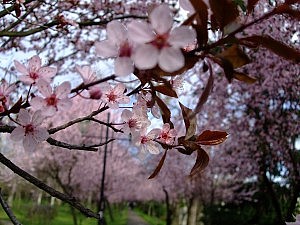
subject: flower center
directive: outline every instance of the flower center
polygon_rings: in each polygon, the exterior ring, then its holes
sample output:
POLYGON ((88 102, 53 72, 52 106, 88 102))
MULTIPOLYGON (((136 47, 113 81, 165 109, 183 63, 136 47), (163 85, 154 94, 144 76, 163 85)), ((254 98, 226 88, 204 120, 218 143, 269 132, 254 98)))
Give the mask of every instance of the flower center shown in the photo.
POLYGON ((170 45, 167 40, 168 40, 169 35, 168 33, 166 34, 160 35, 156 35, 156 39, 151 42, 151 44, 158 48, 159 49, 161 49, 165 47, 169 47, 170 45))
POLYGON ((112 92, 108 94, 107 95, 108 101, 111 102, 115 102, 117 98, 117 95, 112 92))
POLYGON ((130 57, 132 53, 132 49, 129 43, 127 41, 123 43, 122 44, 120 47, 119 52, 119 57, 130 57))
POLYGON ((46 98, 47 105, 50 106, 56 106, 58 101, 58 99, 57 99, 55 94, 52 94, 50 97, 46 98))
POLYGON ((141 144, 144 144, 148 142, 149 141, 147 137, 148 136, 142 136, 141 139, 141 144))
POLYGON ((35 80, 40 76, 35 72, 30 72, 29 75, 29 77, 33 79, 34 80, 35 80))
POLYGON ((129 119, 128 124, 129 128, 132 128, 137 126, 137 120, 135 119, 129 119))
POLYGON ((34 130, 34 126, 31 124, 29 124, 24 127, 25 129, 25 135, 29 133, 32 133, 34 130))

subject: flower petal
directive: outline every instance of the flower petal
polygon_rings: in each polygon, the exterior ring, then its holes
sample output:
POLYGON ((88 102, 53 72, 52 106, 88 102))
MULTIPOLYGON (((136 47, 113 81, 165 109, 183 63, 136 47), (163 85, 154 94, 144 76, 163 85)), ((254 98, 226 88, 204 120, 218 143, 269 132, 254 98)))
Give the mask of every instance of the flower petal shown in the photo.
POLYGON ((153 141, 149 141, 147 144, 147 147, 146 147, 148 151, 152 154, 159 154, 160 152, 160 150, 157 143, 153 141))
POLYGON ((71 99, 61 99, 63 100, 59 100, 57 104, 58 110, 61 111, 67 111, 72 106, 72 102, 71 99))
POLYGON ((194 29, 191 29, 187 26, 181 26, 173 29, 170 34, 168 41, 172 46, 180 48, 183 48, 189 45, 190 44, 195 43, 196 37, 196 33, 194 29))
POLYGON ((143 21, 132 21, 127 25, 128 31, 128 35, 130 39, 134 42, 141 44, 146 43, 152 41, 155 37, 155 35, 149 23, 147 23, 143 21))
POLYGON ((26 151, 35 151, 38 143, 34 137, 33 134, 29 134, 25 136, 23 140, 23 146, 25 150, 26 151))
POLYGON ((16 60, 14 60, 14 64, 17 71, 24 75, 28 75, 28 71, 26 67, 18 61, 16 60))
POLYGON ((20 77, 19 75, 19 80, 25 84, 29 84, 27 85, 32 84, 36 81, 35 80, 31 78, 27 75, 21 75, 20 77))
POLYGON ((173 24, 173 17, 172 17, 170 8, 166 5, 164 4, 157 7, 150 13, 149 18, 150 21, 152 26, 157 33, 160 34, 164 34, 168 32, 171 28, 173 24))
POLYGON ((118 50, 115 44, 108 40, 103 40, 105 41, 97 42, 95 44, 96 52, 100 57, 105 58, 116 57, 118 54, 118 50))
POLYGON ((132 119, 133 114, 130 110, 126 109, 125 108, 122 112, 121 117, 123 121, 123 122, 127 122, 131 117, 132 119))
POLYGON ((23 139, 25 134, 25 131, 23 127, 21 126, 19 126, 15 128, 12 132, 10 136, 11 140, 15 141, 19 141, 23 139))
POLYGON ((132 73, 134 70, 133 62, 131 58, 127 57, 117 57, 115 61, 114 69, 117 76, 126 76, 132 73))
POLYGON ((159 50, 153 46, 151 45, 140 45, 136 50, 136 51, 133 56, 133 60, 134 62, 136 67, 140 69, 149 69, 153 68, 157 65, 159 54, 159 50))
POLYGON ((118 21, 112 21, 107 24, 107 34, 108 40, 112 42, 114 44, 118 46, 123 42, 127 40, 127 31, 124 25, 118 21))
POLYGON ((71 86, 70 82, 66 81, 64 82, 57 87, 55 91, 56 95, 56 97, 60 99, 67 98, 71 91, 71 86))
POLYGON ((53 67, 43 67, 39 69, 38 72, 38 73, 40 76, 42 78, 49 82, 51 81, 51 77, 52 78, 56 75, 57 71, 57 68, 53 67))
POLYGON ((52 89, 49 83, 48 81, 47 83, 47 81, 43 79, 39 79, 37 83, 37 86, 39 91, 44 97, 48 97, 51 96, 52 93, 52 89))
POLYGON ((30 102, 30 104, 33 109, 33 110, 37 110, 41 109, 46 106, 47 103, 46 102, 44 98, 38 96, 33 98, 32 98, 30 102))
POLYGON ((180 49, 173 48, 171 47, 166 47, 162 49, 160 54, 159 56, 158 63, 161 69, 162 69, 167 72, 173 72, 183 67, 185 62, 184 57, 180 49))
POLYGON ((35 55, 36 56, 31 57, 28 62, 29 70, 32 71, 37 71, 40 67, 41 69, 41 60, 39 56, 35 55))
POLYGON ((190 1, 191 0, 179 0, 179 4, 181 8, 191 13, 194 13, 195 11, 194 7, 193 6, 190 1))
POLYGON ((26 125, 30 123, 31 121, 31 117, 28 111, 24 109, 20 109, 20 111, 18 115, 18 120, 22 125, 26 125))
POLYGON ((49 136, 49 134, 46 128, 41 127, 41 128, 36 129, 34 132, 34 138, 39 142, 41 142, 47 140, 49 136))
POLYGON ((37 126, 41 125, 44 121, 45 117, 41 114, 44 113, 40 110, 37 110, 33 115, 31 120, 31 124, 35 126, 37 126))

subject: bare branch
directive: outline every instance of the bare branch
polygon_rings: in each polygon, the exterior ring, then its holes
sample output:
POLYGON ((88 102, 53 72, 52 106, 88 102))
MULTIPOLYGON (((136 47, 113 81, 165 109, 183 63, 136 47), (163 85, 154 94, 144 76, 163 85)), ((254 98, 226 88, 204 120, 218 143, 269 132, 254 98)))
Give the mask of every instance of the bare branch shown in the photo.
POLYGON ((0 202, 2 206, 2 207, 10 219, 13 223, 15 225, 22 225, 17 219, 13 212, 9 206, 4 199, 1 192, 1 187, 0 189, 0 202))

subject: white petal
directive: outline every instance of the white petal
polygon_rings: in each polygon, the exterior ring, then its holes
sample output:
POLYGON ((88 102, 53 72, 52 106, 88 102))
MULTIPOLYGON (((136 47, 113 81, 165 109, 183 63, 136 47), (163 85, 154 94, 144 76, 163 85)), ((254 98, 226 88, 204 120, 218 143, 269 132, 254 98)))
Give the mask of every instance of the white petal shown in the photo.
POLYGON ((44 98, 38 96, 33 98, 32 98, 30 102, 30 104, 34 110, 37 110, 41 109, 46 106, 47 103, 46 102, 44 98))
POLYGON ((23 127, 21 126, 19 126, 15 128, 12 132, 10 136, 11 140, 15 141, 19 141, 23 139, 25 134, 25 131, 23 127))
POLYGON ((29 134, 25 136, 23 140, 23 146, 26 151, 35 151, 38 143, 37 142, 33 135, 31 134, 29 134))
POLYGON ((151 45, 140 45, 136 50, 136 51, 133 56, 133 60, 135 64, 136 67, 140 69, 149 69, 153 68, 157 65, 159 53, 159 50, 153 46, 151 45))
POLYGON ((47 83, 47 81, 43 79, 39 79, 39 81, 37 83, 38 90, 39 90, 41 94, 45 97, 47 97, 51 96, 52 92, 52 89, 49 83, 48 81, 47 83))
POLYGON ((127 122, 133 115, 133 114, 130 110, 126 109, 125 108, 122 112, 121 117, 124 122, 127 122))
POLYGON ((59 111, 65 111, 69 110, 72 105, 72 101, 69 99, 62 99, 64 100, 59 100, 57 106, 59 111))
POLYGON ((14 60, 14 64, 16 68, 16 70, 23 74, 24 75, 28 75, 28 72, 26 67, 18 61, 16 60, 14 60))
POLYGON ((142 44, 145 43, 152 41, 155 37, 155 35, 149 23, 147 23, 143 21, 133 21, 129 23, 127 27, 128 27, 128 35, 130 39, 134 42, 142 44))
POLYGON ((18 115, 18 120, 22 125, 26 125, 30 123, 31 121, 31 117, 28 111, 24 109, 20 109, 20 111, 18 115))
POLYGON ((51 81, 51 78, 55 76, 57 72, 57 68, 53 67, 43 67, 38 70, 38 74, 44 79, 49 82, 51 81))
POLYGON ((114 45, 111 41, 105 40, 104 41, 98 42, 95 43, 96 53, 101 57, 105 58, 116 57, 118 54, 118 50, 115 44, 114 45))
POLYGON ((57 111, 57 108, 51 105, 44 107, 42 112, 44 116, 49 117, 50 117, 54 116, 57 111))
POLYGON ((42 114, 44 113, 40 110, 37 110, 33 115, 32 117, 31 124, 35 125, 33 126, 38 126, 42 124, 44 121, 45 118, 42 114))
POLYGON ((41 66, 41 60, 39 56, 35 55, 36 56, 31 57, 29 60, 28 64, 30 71, 37 71, 41 66))
POLYGON ((178 70, 184 66, 184 61, 185 63, 184 57, 180 49, 178 49, 170 47, 166 47, 162 49, 160 54, 159 56, 158 63, 161 69, 162 69, 167 72, 173 72, 177 70, 178 70))
POLYGON ((112 42, 113 43, 118 46, 123 42, 127 40, 127 31, 124 25, 121 23, 117 21, 112 21, 107 24, 107 34, 108 40, 112 42))
POLYGON ((191 29, 187 26, 179 26, 181 27, 177 27, 172 30, 169 38, 168 41, 171 45, 175 47, 182 48, 186 47, 187 45, 195 43, 196 37, 196 33, 194 29, 191 29))
POLYGON ((164 4, 157 7, 153 10, 149 16, 149 21, 150 19, 151 24, 155 31, 159 34, 164 34, 168 32, 171 28, 173 23, 173 17, 172 17, 170 8, 166 5, 164 4))
POLYGON ((152 154, 159 154, 160 152, 160 148, 159 150, 158 144, 153 141, 149 141, 147 144, 147 150, 152 154))
POLYGON ((120 83, 119 83, 114 87, 114 91, 113 92, 117 95, 123 96, 122 95, 124 94, 125 88, 126 88, 124 84, 120 83))
POLYGON ((49 136, 49 134, 46 128, 41 127, 41 128, 36 129, 34 132, 34 138, 39 142, 41 142, 47 140, 47 139, 49 136))
POLYGON ((32 84, 36 81, 35 80, 31 78, 27 75, 21 75, 20 77, 19 75, 19 80, 25 84, 29 84, 27 85, 32 84))
POLYGON ((116 58, 114 67, 115 73, 118 76, 126 76, 132 73, 134 69, 133 62, 131 58, 127 57, 119 57, 117 58, 116 58))
POLYGON ((57 98, 61 99, 66 98, 68 97, 68 93, 69 95, 71 90, 71 86, 70 82, 66 81, 64 82, 57 87, 55 91, 57 98))

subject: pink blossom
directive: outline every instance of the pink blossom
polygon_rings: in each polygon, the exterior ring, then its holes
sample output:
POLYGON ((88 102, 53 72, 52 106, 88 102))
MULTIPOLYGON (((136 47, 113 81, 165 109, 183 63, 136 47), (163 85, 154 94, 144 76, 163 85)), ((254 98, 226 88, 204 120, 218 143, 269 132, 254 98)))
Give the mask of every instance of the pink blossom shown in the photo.
MULTIPOLYGON (((85 84, 88 84, 93 82, 97 80, 97 77, 95 73, 91 68, 90 66, 85 66, 79 67, 81 66, 76 66, 76 68, 83 80, 84 85, 85 84)), ((101 85, 94 85, 88 88, 88 98, 95 99, 100 99, 102 95, 102 90, 101 85)))
POLYGON ((36 110, 42 109, 43 114, 46 116, 52 116, 58 111, 64 111, 69 109, 72 103, 70 99, 68 97, 69 92, 70 94, 71 87, 70 83, 66 81, 61 84, 54 90, 53 91, 49 83, 42 79, 38 81, 37 86, 39 91, 44 97, 45 98, 38 96, 33 98, 30 103, 31 103, 33 109, 36 110))
POLYGON ((167 124, 164 124, 160 133, 159 136, 158 140, 169 145, 170 145, 174 144, 175 138, 177 135, 177 133, 175 129, 170 129, 170 124, 166 123, 167 124))
POLYGON ((123 127, 123 130, 125 134, 134 133, 132 132, 138 131, 144 128, 147 128, 151 123, 147 117, 146 117, 141 113, 137 110, 131 112, 130 110, 126 109, 122 111, 121 117, 122 119, 125 123, 123 127))
POLYGON ((133 47, 128 39, 127 30, 124 25, 117 21, 113 21, 107 24, 107 39, 96 43, 95 45, 97 54, 104 58, 116 58, 114 66, 115 74, 119 76, 124 76, 128 75, 132 73, 134 69, 133 62, 131 58, 133 47))
POLYGON ((117 104, 126 104, 130 102, 130 98, 124 94, 125 90, 125 88, 124 84, 119 83, 114 87, 112 87, 109 85, 104 86, 103 89, 102 101, 108 104, 109 107, 113 109, 116 109, 120 106, 117 104))
POLYGON ((142 69, 149 69, 153 68, 158 64, 160 68, 167 72, 173 72, 183 67, 185 63, 185 60, 181 50, 189 44, 194 42, 196 37, 195 31, 187 26, 182 26, 171 29, 173 24, 173 19, 170 8, 166 5, 161 5, 157 7, 150 13, 149 18, 151 24, 141 21, 133 21, 128 24, 128 33, 130 38, 139 45, 133 55, 133 60, 137 68, 142 69))
POLYGON ((159 108, 156 102, 153 101, 151 93, 147 92, 146 94, 142 93, 138 96, 137 101, 133 108, 135 109, 136 108, 138 109, 146 115, 147 115, 148 110, 149 108, 152 114, 155 118, 160 118, 159 109, 159 108))
POLYGON ((0 91, 0 104, 1 102, 0 108, 0 112, 6 111, 5 110, 9 104, 9 97, 10 93, 16 89, 16 85, 14 84, 10 85, 6 82, 7 81, 3 79, 1 80, 0 91))
POLYGON ((286 225, 300 225, 300 215, 299 213, 296 217, 296 221, 294 222, 286 222, 286 225))
POLYGON ((135 145, 142 148, 140 149, 143 151, 148 151, 152 154, 159 154, 160 152, 159 144, 158 143, 154 141, 158 136, 160 132, 160 129, 154 128, 156 129, 152 129, 147 135, 145 129, 140 132, 134 132, 132 135, 132 140, 135 145))
POLYGON ((18 116, 17 120, 20 125, 13 130, 11 134, 11 139, 14 141, 18 141, 22 140, 23 142, 23 146, 26 151, 32 151, 36 150, 38 143, 39 143, 46 140, 49 136, 49 134, 46 128, 40 127, 44 119, 40 110, 37 111, 31 116, 29 112, 24 109, 21 109, 18 116))
POLYGON ((20 72, 22 75, 19 76, 20 81, 21 81, 26 84, 34 84, 41 78, 42 78, 47 81, 50 82, 51 78, 55 76, 57 69, 53 67, 41 67, 41 61, 40 57, 36 55, 29 59, 27 68, 17 60, 14 60, 14 64, 18 72, 20 72))

